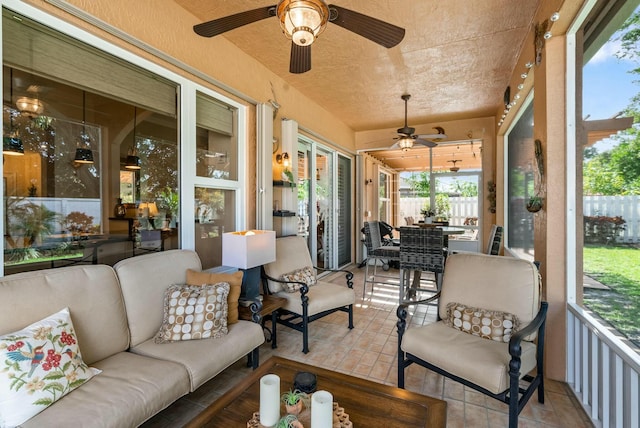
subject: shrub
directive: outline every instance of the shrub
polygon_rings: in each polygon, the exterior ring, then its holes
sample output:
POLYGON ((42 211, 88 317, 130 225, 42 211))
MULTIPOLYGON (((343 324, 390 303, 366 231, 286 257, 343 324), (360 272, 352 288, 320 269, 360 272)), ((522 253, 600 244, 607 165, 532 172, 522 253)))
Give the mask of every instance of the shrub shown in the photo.
POLYGON ((611 217, 603 216, 584 216, 584 242, 590 244, 603 244, 608 245, 617 243, 618 239, 626 227, 626 221, 620 216, 611 217))

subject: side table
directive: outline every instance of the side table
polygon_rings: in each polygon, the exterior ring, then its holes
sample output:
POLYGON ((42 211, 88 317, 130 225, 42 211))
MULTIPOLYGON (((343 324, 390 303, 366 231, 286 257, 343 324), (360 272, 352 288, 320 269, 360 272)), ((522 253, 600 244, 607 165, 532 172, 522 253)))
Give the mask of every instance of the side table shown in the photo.
MULTIPOLYGON (((271 341, 271 345, 273 349, 277 348, 277 337, 276 333, 277 315, 278 310, 283 307, 287 303, 287 299, 270 295, 263 295, 262 308, 260 312, 262 319, 262 325, 265 330, 269 332, 270 338, 267 338, 267 342, 271 341), (267 315, 271 315, 271 330, 265 326, 266 318, 267 315)), ((239 306, 239 318, 245 320, 251 320, 251 311, 249 307, 239 306)))

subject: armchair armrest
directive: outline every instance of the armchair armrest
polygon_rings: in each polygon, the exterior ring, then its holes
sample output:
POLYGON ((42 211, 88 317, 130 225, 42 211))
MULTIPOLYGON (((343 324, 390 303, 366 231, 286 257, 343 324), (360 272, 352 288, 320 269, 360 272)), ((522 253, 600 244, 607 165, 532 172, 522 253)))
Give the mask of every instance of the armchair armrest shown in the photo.
POLYGON ((513 334, 509 342, 509 352, 512 357, 520 358, 521 352, 521 343, 524 338, 534 333, 538 330, 538 337, 540 342, 543 342, 544 334, 544 328, 546 320, 546 315, 548 308, 548 303, 543 301, 536 317, 527 325, 513 334))
POLYGON ((397 308, 396 313, 398 320, 396 325, 399 339, 399 346, 407 326, 406 319, 408 315, 408 308, 410 305, 427 304, 433 301, 438 299, 440 296, 440 291, 428 298, 416 301, 410 301, 404 302, 397 308))
MULTIPOLYGON (((296 284, 300 285, 300 289, 301 297, 305 297, 308 292, 308 287, 309 287, 306 283, 297 281, 289 281, 272 277, 266 274, 263 269, 262 274, 262 278, 265 279, 284 284, 296 284)), ((265 288, 265 292, 271 293, 268 287, 268 285, 264 284, 265 288)))
POLYGON ((351 271, 344 269, 334 269, 322 268, 314 266, 313 268, 317 271, 328 272, 341 273, 339 272, 345 273, 345 275, 347 283, 348 288, 353 288, 353 282, 352 280, 354 275, 351 271))

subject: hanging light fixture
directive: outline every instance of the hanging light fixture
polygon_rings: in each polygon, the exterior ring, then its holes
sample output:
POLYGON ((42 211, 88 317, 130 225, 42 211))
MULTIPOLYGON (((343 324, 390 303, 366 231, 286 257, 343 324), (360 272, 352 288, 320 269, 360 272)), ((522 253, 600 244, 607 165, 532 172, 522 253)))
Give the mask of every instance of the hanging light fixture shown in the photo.
POLYGON ((398 141, 398 147, 402 149, 403 151, 407 151, 411 149, 413 147, 415 140, 412 138, 408 137, 404 137, 399 140, 398 141))
POLYGON ((279 19, 281 27, 286 36, 292 40, 296 45, 303 46, 311 45, 315 40, 325 29, 329 18, 329 8, 324 0, 280 0, 277 6, 277 15, 279 19))
POLYGON ((75 164, 94 164, 93 154, 90 148, 90 139, 86 132, 86 127, 85 123, 86 115, 86 93, 87 92, 83 91, 83 113, 82 126, 83 124, 82 132, 80 137, 80 141, 76 149, 74 161, 75 164))
POLYGON ((454 160, 450 160, 446 161, 449 162, 453 163, 453 166, 448 169, 452 172, 458 172, 460 169, 460 167, 456 166, 457 161, 458 162, 462 162, 462 160, 456 159, 452 159, 454 160))
POLYGON ((44 110, 44 106, 42 102, 37 98, 32 98, 24 96, 20 97, 16 100, 16 105, 21 112, 29 116, 37 116, 41 114, 44 110))
POLYGON ((137 109, 134 105, 134 116, 133 139, 133 143, 131 148, 129 149, 125 164, 125 169, 134 170, 139 170, 141 167, 141 159, 137 156, 136 141, 136 136, 137 114, 137 109))

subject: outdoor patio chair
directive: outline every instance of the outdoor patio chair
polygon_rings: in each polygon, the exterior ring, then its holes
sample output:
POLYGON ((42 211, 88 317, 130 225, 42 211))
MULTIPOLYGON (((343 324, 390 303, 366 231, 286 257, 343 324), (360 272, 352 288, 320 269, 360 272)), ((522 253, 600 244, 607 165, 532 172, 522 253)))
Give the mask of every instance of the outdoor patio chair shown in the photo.
POLYGON ((487 245, 486 254, 491 255, 499 255, 502 241, 503 233, 503 227, 494 224, 492 227, 488 243, 487 245))
POLYGON ((443 232, 442 228, 428 228, 400 227, 400 245, 399 249, 401 290, 400 295, 400 304, 404 300, 418 295, 420 291, 437 292, 441 287, 444 270, 445 254, 443 232), (434 281, 427 281, 424 275, 426 271, 434 274, 434 281))
POLYGON ((388 271, 391 264, 399 262, 399 246, 395 246, 389 241, 385 243, 382 239, 380 231, 380 222, 375 221, 365 222, 363 230, 365 237, 365 243, 367 251, 367 257, 365 261, 365 278, 363 288, 363 300, 366 294, 367 284, 371 284, 371 290, 373 295, 375 284, 389 284, 388 280, 392 280, 397 281, 397 277, 383 274, 378 272, 378 262, 382 264, 383 271, 388 271), (373 262, 373 272, 370 274, 371 262, 373 262))
POLYGON ((545 322, 548 303, 540 301, 541 283, 537 267, 532 262, 510 257, 498 257, 474 253, 460 253, 448 256, 441 291, 436 295, 419 302, 406 302, 398 307, 398 386, 404 389, 406 368, 415 363, 507 404, 509 408, 509 428, 517 427, 519 414, 537 388, 539 403, 544 403, 544 369, 543 365, 545 322), (438 321, 420 326, 413 325, 408 318, 411 305, 430 302, 438 298, 438 321))
POLYGON ((337 311, 342 311, 348 313, 348 328, 353 330, 353 305, 355 301, 355 294, 353 290, 353 273, 347 270, 333 270, 314 267, 310 255, 305 238, 297 236, 276 238, 276 261, 263 266, 262 276, 264 292, 270 294, 285 298, 288 302, 277 313, 277 319, 278 323, 302 332, 303 336, 303 353, 309 353, 309 323, 337 311), (341 272, 345 274, 345 285, 336 284, 317 278, 317 272, 341 272))

